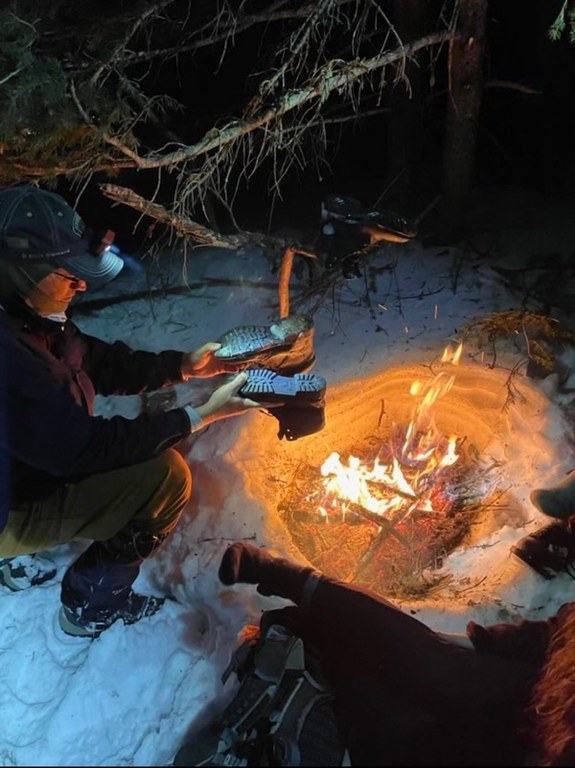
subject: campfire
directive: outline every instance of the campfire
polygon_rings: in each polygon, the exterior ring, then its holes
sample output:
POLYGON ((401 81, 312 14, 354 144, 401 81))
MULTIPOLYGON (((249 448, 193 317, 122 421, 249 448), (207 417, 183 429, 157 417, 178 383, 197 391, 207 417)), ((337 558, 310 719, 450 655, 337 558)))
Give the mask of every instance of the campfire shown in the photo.
MULTIPOLYGON (((345 515, 352 503, 354 511, 390 531, 395 527, 389 523, 399 523, 419 512, 434 512, 432 495, 441 485, 447 469, 453 467, 459 457, 456 451, 457 436, 451 436, 447 439, 439 433, 433 419, 433 404, 452 388, 456 376, 441 371, 428 383, 414 382, 410 390, 411 395, 419 399, 404 436, 396 427, 395 433, 387 446, 382 446, 370 469, 354 456, 350 456, 346 464, 342 464, 338 452, 333 452, 321 466, 321 474, 326 478, 324 484, 327 506, 319 506, 319 512, 328 520, 333 513, 345 515)), ((441 361, 458 364, 461 354, 461 344, 453 354, 448 347, 441 361)))
POLYGON ((361 583, 389 595, 414 595, 426 593, 445 578, 439 574, 444 557, 462 542, 482 505, 488 504, 497 482, 489 483, 487 475, 500 466, 497 461, 488 469, 479 459, 477 447, 469 442, 467 434, 446 434, 437 426, 435 416, 454 385, 462 351, 460 344, 456 349, 447 346, 441 359, 441 368, 425 381, 415 379, 408 388, 412 403, 411 417, 406 423, 391 422, 376 445, 374 438, 344 458, 333 450, 319 467, 300 467, 298 489, 293 488, 280 504, 280 511, 299 549, 321 570, 343 579, 361 583))
MULTIPOLYGON (((545 443, 534 453, 530 428, 541 429, 547 406, 545 399, 524 376, 510 377, 510 369, 475 363, 463 349, 454 346, 427 363, 384 365, 372 375, 334 382, 327 370, 326 425, 319 433, 291 442, 277 439, 277 419, 262 413, 255 413, 248 429, 239 430, 232 449, 222 444, 226 462, 234 471, 234 499, 242 487, 251 510, 259 510, 257 540, 281 550, 297 549, 309 563, 335 578, 363 585, 383 595, 409 599, 427 598, 454 587, 450 557, 456 551, 477 551, 478 567, 462 591, 483 577, 480 565, 486 540, 504 526, 519 527, 526 523, 526 477, 538 476, 534 464, 545 466, 545 443)), ((246 536, 253 537, 249 523, 241 523, 246 536)))

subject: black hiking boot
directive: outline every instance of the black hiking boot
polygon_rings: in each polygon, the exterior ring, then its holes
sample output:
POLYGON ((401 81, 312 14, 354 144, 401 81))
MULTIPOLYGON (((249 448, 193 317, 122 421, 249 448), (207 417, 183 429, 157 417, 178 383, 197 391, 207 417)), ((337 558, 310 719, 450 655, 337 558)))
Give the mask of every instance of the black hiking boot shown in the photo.
POLYGON ((321 222, 342 221, 349 225, 364 226, 378 228, 382 231, 381 240, 387 239, 394 242, 404 242, 415 237, 417 233, 417 227, 414 221, 388 210, 380 209, 365 210, 357 199, 346 195, 330 194, 321 203, 321 222))
POLYGON ((546 515, 564 520, 575 513, 575 471, 570 471, 565 478, 555 486, 548 489, 537 489, 533 490, 530 496, 530 500, 539 511, 546 515))
POLYGON ((67 634, 72 636, 96 638, 104 631, 113 625, 117 620, 121 620, 127 625, 135 623, 141 619, 154 615, 163 605, 165 598, 140 595, 131 590, 125 603, 119 608, 111 612, 101 611, 95 614, 93 612, 83 615, 85 609, 81 608, 73 609, 62 604, 59 616, 59 623, 62 630, 67 634))
POLYGON ((325 412, 323 407, 296 407, 284 406, 271 408, 267 412, 279 421, 279 427, 277 435, 280 440, 285 437, 286 440, 291 441, 316 433, 322 430, 325 425, 325 412))
POLYGON ((48 558, 37 554, 31 554, 8 558, 0 559, 0 584, 7 587, 14 592, 24 590, 44 583, 55 578, 57 572, 57 568, 54 562, 48 558))
POLYGON ((214 353, 215 357, 231 363, 245 364, 251 367, 263 367, 285 375, 292 375, 310 370, 313 366, 315 359, 313 344, 314 328, 312 319, 305 315, 291 315, 268 326, 240 326, 225 333, 216 340, 223 346, 214 353))
POLYGON ((254 400, 294 407, 307 407, 322 408, 325 403, 326 380, 321 376, 314 374, 298 374, 291 376, 280 375, 272 370, 260 369, 250 369, 245 372, 247 376, 247 382, 239 389, 239 394, 254 400))
POLYGON ((566 573, 575 579, 575 516, 568 520, 554 522, 526 536, 511 548, 511 552, 545 579, 551 579, 561 573, 566 573))
POLYGON ((318 432, 325 426, 325 398, 326 382, 324 378, 315 374, 296 374, 292 377, 282 376, 268 369, 250 369, 246 371, 248 379, 239 391, 239 395, 265 403, 274 404, 266 411, 279 420, 278 439, 285 438, 290 441, 318 432))

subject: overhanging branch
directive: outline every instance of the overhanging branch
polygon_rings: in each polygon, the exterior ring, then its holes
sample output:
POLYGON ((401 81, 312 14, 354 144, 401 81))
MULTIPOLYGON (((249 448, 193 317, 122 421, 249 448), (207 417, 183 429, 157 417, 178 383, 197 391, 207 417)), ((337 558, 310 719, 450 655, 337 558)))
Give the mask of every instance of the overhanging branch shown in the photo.
POLYGON ((219 149, 264 126, 293 110, 314 99, 320 98, 325 99, 330 93, 349 86, 355 81, 402 58, 412 55, 421 49, 453 40, 455 36, 450 31, 430 35, 415 41, 391 52, 362 61, 351 62, 345 65, 345 70, 334 72, 332 61, 320 70, 314 84, 306 88, 290 92, 284 95, 276 105, 249 119, 235 121, 220 129, 212 129, 197 143, 161 156, 153 155, 143 157, 115 137, 108 134, 104 135, 105 140, 125 156, 131 159, 138 169, 149 169, 170 167, 184 163, 215 149, 219 149))
POLYGON ((102 192, 107 198, 128 206, 147 216, 173 228, 178 235, 189 237, 199 245, 205 245, 233 249, 249 245, 256 245, 280 251, 290 248, 305 255, 313 255, 307 253, 308 247, 299 244, 287 239, 266 235, 262 233, 242 231, 236 234, 222 235, 186 217, 177 216, 161 205, 148 200, 128 188, 107 183, 98 185, 102 192))

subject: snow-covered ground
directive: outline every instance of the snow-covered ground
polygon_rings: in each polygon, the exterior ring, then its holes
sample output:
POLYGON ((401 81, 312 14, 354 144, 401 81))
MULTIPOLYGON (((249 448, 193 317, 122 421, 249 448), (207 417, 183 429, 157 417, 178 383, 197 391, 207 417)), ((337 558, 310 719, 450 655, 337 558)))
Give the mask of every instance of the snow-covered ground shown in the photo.
MULTIPOLYGON (((496 208, 477 225, 472 247, 424 247, 419 239, 404 245, 384 245, 370 260, 363 279, 343 282, 314 309, 316 369, 328 382, 325 430, 290 443, 277 440, 277 420, 259 411, 215 424, 179 446, 193 469, 194 495, 175 533, 144 566, 136 587, 172 597, 157 615, 129 627, 118 623, 96 640, 69 638, 58 629, 59 581, 20 593, 1 591, 0 764, 8 766, 148 766, 169 764, 181 743, 234 693, 233 676, 224 687, 220 680, 241 626, 282 601, 258 596, 251 587, 223 588, 216 575, 223 550, 233 541, 246 538, 303 561, 276 509, 285 469, 304 459, 317 466, 334 449, 344 454, 371 426, 383 398, 390 420, 406 419, 410 407, 409 382, 436 370, 444 347, 465 341, 453 391, 437 409, 438 424, 472 440, 487 463, 498 466, 489 490, 499 490, 498 502, 483 516, 470 537, 443 561, 448 584, 425 601, 404 604, 437 630, 462 631, 470 618, 483 623, 519 618, 548 616, 575 593, 573 580, 566 575, 547 582, 510 556, 509 546, 527 533, 549 522, 528 502, 531 489, 557 482, 574 464, 569 386, 554 373, 541 380, 525 377, 526 348, 523 336, 498 340, 496 351, 463 331, 473 318, 521 307, 521 299, 500 269, 522 269, 532 257, 571 252, 571 233, 535 215, 537 208, 522 211, 516 226, 494 227, 504 214, 496 208), (509 376, 514 367, 515 398, 509 402, 509 376)), ((256 248, 239 252, 202 248, 187 252, 185 270, 179 249, 148 265, 148 275, 127 270, 112 284, 83 297, 75 319, 85 331, 109 340, 124 339, 134 348, 190 350, 241 324, 268 324, 278 313, 277 277, 264 254, 256 248), (128 298, 87 313, 88 301, 124 296, 128 298)), ((133 416, 142 405, 138 397, 99 399, 99 413, 133 416)), ((219 382, 208 380, 178 386, 178 398, 199 402, 219 382)), ((51 551, 59 566, 59 577, 88 542, 78 541, 51 551)), ((291 295, 294 303, 305 288, 305 280, 292 276, 291 295)), ((560 356, 567 369, 574 354, 568 345, 560 356)), ((316 296, 296 310, 306 311, 315 305, 316 296)))

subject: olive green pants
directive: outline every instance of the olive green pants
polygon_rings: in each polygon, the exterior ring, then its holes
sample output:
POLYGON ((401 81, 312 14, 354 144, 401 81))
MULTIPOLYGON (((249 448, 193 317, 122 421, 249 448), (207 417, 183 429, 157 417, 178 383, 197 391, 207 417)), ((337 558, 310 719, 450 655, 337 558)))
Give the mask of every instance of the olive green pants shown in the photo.
POLYGON ((0 534, 0 557, 11 557, 23 554, 31 554, 79 538, 106 541, 126 527, 133 524, 152 535, 165 535, 174 528, 191 494, 192 481, 190 471, 185 461, 177 451, 170 449, 150 460, 104 473, 99 473, 75 482, 65 482, 48 498, 28 503, 20 503, 10 512, 6 526, 0 534))

